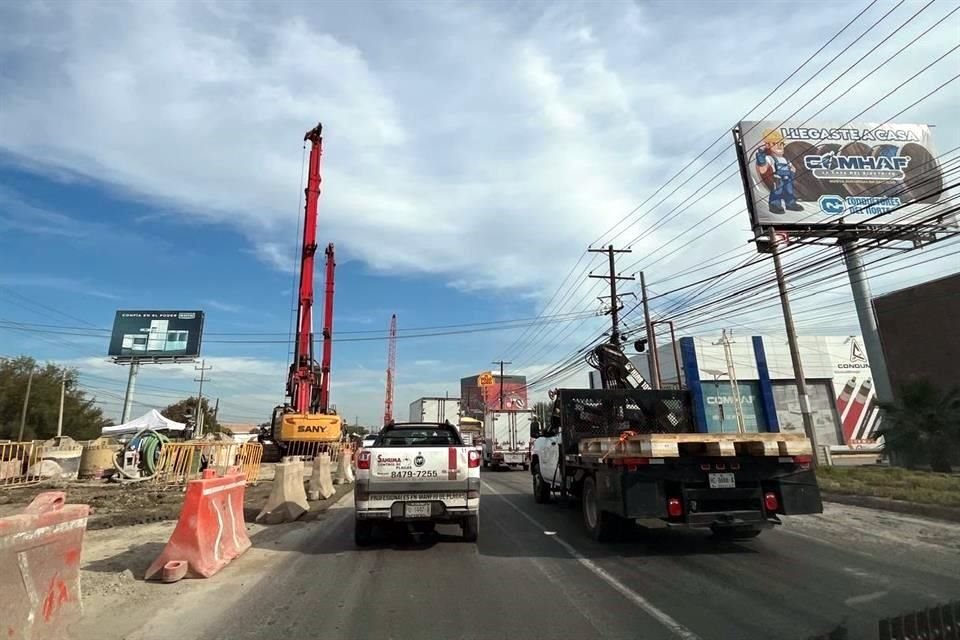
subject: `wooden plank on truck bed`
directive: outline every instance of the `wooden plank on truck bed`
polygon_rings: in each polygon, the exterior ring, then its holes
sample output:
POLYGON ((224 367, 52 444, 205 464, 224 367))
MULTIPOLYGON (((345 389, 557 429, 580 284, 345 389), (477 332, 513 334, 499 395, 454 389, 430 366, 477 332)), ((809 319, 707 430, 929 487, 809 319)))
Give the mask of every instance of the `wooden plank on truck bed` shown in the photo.
POLYGON ((637 434, 622 438, 614 437, 589 438, 579 441, 580 454, 599 455, 606 457, 678 457, 682 455, 700 455, 728 457, 742 455, 769 457, 803 455, 812 455, 812 446, 805 436, 798 434, 768 433, 727 433, 637 434))

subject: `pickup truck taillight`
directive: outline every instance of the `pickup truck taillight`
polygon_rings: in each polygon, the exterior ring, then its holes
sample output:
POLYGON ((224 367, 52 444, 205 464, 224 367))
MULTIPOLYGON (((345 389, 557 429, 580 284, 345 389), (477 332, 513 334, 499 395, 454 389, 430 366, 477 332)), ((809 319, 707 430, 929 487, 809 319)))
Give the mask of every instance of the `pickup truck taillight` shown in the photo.
POLYGON ((367 451, 361 451, 357 459, 357 468, 360 469, 369 470, 371 461, 371 452, 367 451))
POLYGON ((468 468, 476 468, 480 466, 481 458, 480 452, 476 450, 470 450, 468 453, 468 468))

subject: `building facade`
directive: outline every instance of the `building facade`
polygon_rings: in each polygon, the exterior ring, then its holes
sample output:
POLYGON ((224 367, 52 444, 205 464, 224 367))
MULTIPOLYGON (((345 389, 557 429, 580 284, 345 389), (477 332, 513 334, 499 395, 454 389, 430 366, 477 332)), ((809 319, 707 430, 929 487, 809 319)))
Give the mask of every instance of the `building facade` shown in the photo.
MULTIPOLYGON (((741 419, 746 431, 792 432, 804 433, 797 389, 787 341, 784 336, 734 336, 726 350, 720 336, 681 337, 676 344, 676 360, 672 342, 658 348, 663 388, 677 388, 681 385, 691 393, 695 424, 701 432, 736 432, 741 419), (679 361, 679 372, 674 361, 679 361)), ((868 362, 861 338, 857 336, 804 336, 798 340, 819 445, 843 447, 873 444, 879 415, 868 362)), ((630 359, 645 378, 650 379, 646 354, 637 354, 630 359)), ((600 386, 598 373, 590 372, 590 387, 600 386)))
POLYGON ((528 408, 527 397, 527 382, 525 376, 513 375, 504 375, 501 380, 500 374, 492 374, 493 385, 480 386, 479 379, 482 374, 477 374, 473 376, 461 378, 461 409, 463 415, 477 419, 483 419, 486 411, 503 410, 524 410, 528 408))
POLYGON ((960 387, 960 334, 957 330, 957 322, 960 317, 960 273, 883 295, 872 299, 891 385, 895 396, 903 385, 913 381, 926 380, 945 390, 960 387))

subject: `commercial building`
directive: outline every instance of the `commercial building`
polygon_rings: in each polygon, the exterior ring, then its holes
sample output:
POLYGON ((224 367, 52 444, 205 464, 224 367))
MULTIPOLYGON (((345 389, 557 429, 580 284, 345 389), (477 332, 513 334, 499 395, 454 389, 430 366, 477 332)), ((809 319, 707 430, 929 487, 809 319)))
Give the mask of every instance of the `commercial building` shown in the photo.
POLYGON ((957 321, 960 317, 960 273, 873 298, 873 304, 891 385, 895 396, 904 384, 917 380, 926 380, 945 390, 960 386, 960 334, 957 330, 957 321))
MULTIPOLYGON (((701 432, 736 432, 741 419, 745 430, 804 433, 796 383, 786 337, 779 336, 733 336, 727 351, 720 336, 681 337, 676 343, 679 372, 675 363, 673 342, 660 345, 658 351, 663 388, 684 388, 691 392, 695 424, 701 432)), ((860 446, 874 443, 879 414, 868 361, 860 336, 804 336, 798 340, 819 445, 860 446)), ((645 378, 651 380, 646 354, 636 354, 630 359, 645 378)), ((599 374, 590 372, 590 387, 599 387, 599 374)))
POLYGON ((461 379, 461 407, 462 415, 482 420, 487 410, 523 410, 528 408, 527 397, 527 382, 525 376, 513 375, 504 375, 492 374, 493 384, 484 386, 480 386, 480 377, 485 374, 478 374, 461 379), (501 395, 503 400, 501 405, 501 395))

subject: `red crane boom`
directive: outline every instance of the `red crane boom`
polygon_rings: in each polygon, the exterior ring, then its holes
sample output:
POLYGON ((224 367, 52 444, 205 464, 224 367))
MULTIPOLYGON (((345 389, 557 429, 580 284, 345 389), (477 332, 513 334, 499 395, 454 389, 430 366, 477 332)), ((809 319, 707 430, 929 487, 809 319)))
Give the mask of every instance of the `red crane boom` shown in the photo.
POLYGON ((335 262, 334 243, 329 243, 325 253, 326 257, 326 280, 322 337, 323 335, 319 408, 321 413, 328 413, 330 407, 329 403, 331 379, 332 341, 333 315, 334 284, 335 262))
POLYGON ((318 413, 320 408, 319 380, 313 350, 314 259, 317 248, 316 236, 317 232, 318 205, 321 188, 322 123, 305 133, 304 140, 311 143, 307 179, 299 289, 298 313, 294 355, 287 384, 287 392, 294 411, 301 413, 318 413))
POLYGON ((386 375, 386 388, 384 410, 384 425, 390 424, 393 420, 393 407, 395 376, 396 362, 396 351, 397 321, 396 314, 392 314, 388 340, 388 357, 386 375))

